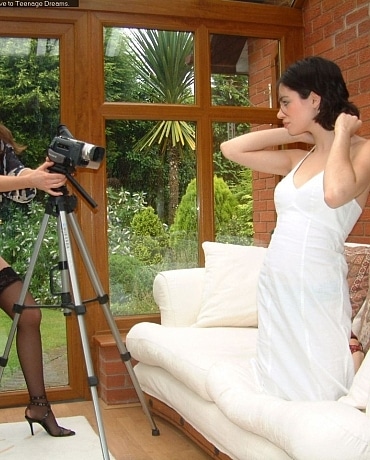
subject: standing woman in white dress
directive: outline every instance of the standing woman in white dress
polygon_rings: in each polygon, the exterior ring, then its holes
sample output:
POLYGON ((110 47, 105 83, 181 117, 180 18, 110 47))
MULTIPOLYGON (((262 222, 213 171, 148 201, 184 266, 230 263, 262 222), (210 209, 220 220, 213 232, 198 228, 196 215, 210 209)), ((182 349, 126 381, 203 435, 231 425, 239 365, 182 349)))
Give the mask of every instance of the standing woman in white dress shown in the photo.
POLYGON ((352 382, 356 366, 351 352, 361 360, 361 345, 351 335, 351 310, 347 280, 347 266, 344 255, 344 243, 366 204, 370 187, 370 142, 357 134, 362 124, 357 107, 349 101, 349 94, 339 67, 334 63, 320 57, 310 57, 292 64, 282 76, 278 83, 280 109, 277 115, 284 127, 248 133, 223 143, 220 148, 226 158, 257 171, 284 176, 276 188, 274 197, 277 214, 277 222, 260 276, 258 296, 259 335, 254 366, 258 383, 262 391, 289 400, 336 400, 347 392, 352 382), (314 145, 310 151, 289 147, 294 142, 314 145))

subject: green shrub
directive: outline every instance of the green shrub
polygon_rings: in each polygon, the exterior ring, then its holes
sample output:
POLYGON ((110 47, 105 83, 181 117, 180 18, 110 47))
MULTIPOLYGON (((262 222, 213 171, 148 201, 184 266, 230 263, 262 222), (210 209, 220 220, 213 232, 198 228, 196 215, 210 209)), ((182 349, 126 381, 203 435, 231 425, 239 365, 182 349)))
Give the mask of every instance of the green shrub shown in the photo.
POLYGON ((217 241, 226 243, 248 245, 253 244, 253 238, 254 230, 252 218, 253 208, 252 198, 250 195, 246 195, 241 198, 241 203, 236 206, 232 217, 220 231, 217 237, 217 241))
POLYGON ((107 194, 108 203, 107 210, 108 226, 109 248, 109 253, 113 254, 116 252, 121 253, 130 254, 130 247, 131 230, 130 228, 131 222, 136 213, 145 208, 146 205, 144 193, 130 193, 122 188, 116 189, 112 187, 107 187, 107 194))
MULTIPOLYGON (((45 210, 44 205, 40 202, 35 200, 26 206, 20 206, 13 203, 9 203, 1 208, 0 233, 1 255, 23 278, 28 268, 31 257, 34 253, 36 241, 39 235, 41 224, 44 218, 45 210)), ((54 304, 56 300, 55 296, 51 296, 49 284, 50 284, 49 275, 50 268, 58 263, 59 257, 57 225, 56 219, 50 216, 45 231, 35 267, 31 280, 29 289, 40 304, 54 304)))
POLYGON ((252 170, 248 169, 243 169, 239 174, 240 179, 238 183, 230 188, 238 203, 234 210, 234 213, 231 219, 226 224, 219 233, 217 239, 218 241, 244 245, 253 244, 254 227, 253 224, 253 208, 252 185, 253 183, 252 170))
POLYGON ((112 254, 110 257, 109 267, 110 273, 110 279, 113 284, 119 284, 122 288, 122 293, 123 297, 129 296, 132 292, 132 286, 134 282, 136 274, 142 265, 138 260, 131 256, 116 254, 112 254))
MULTIPOLYGON (((193 179, 189 184, 177 210, 173 224, 170 229, 171 237, 171 243, 176 246, 185 238, 190 237, 197 241, 197 204, 196 179, 193 179)), ((232 218, 237 205, 237 201, 225 181, 221 178, 214 176, 214 183, 215 211, 215 217, 216 235, 225 228, 232 218)))
POLYGON ((174 222, 172 225, 170 230, 171 234, 171 242, 173 236, 180 237, 180 241, 183 236, 187 235, 196 236, 197 232, 197 202, 196 183, 196 179, 192 179, 188 185, 186 191, 181 200, 175 215, 174 222))
POLYGON ((224 179, 214 176, 214 189, 215 211, 215 220, 216 234, 217 236, 228 223, 229 223, 233 216, 237 205, 237 201, 224 179))
POLYGON ((153 265, 161 263, 163 259, 163 253, 168 244, 168 237, 162 223, 152 207, 147 207, 136 214, 133 218, 131 224, 131 230, 132 234, 131 239, 132 254, 145 265, 153 265))
POLYGON ((152 287, 155 276, 157 272, 152 268, 144 265, 134 257, 125 255, 113 254, 109 258, 110 280, 110 297, 111 309, 114 314, 124 314, 124 315, 145 313, 158 311, 152 296, 152 287))

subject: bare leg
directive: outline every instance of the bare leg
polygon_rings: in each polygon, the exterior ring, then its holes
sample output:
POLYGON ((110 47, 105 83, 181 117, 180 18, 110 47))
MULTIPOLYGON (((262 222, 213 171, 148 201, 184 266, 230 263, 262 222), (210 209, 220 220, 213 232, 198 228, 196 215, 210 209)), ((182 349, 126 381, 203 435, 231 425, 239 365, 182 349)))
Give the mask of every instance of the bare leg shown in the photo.
MULTIPOLYGON (((16 343, 19 360, 25 379, 30 399, 30 404, 26 410, 26 415, 36 422, 43 421, 44 428, 53 436, 67 436, 75 433, 72 431, 59 427, 49 406, 46 397, 43 370, 42 347, 40 330, 41 316, 40 308, 35 308, 23 310, 20 316, 17 329, 16 343)), ((0 307, 12 318, 14 317, 13 306, 18 302, 20 293, 22 288, 22 283, 10 267, 0 257, 0 307)), ((25 301, 25 305, 37 305, 31 294, 27 293, 25 301)))

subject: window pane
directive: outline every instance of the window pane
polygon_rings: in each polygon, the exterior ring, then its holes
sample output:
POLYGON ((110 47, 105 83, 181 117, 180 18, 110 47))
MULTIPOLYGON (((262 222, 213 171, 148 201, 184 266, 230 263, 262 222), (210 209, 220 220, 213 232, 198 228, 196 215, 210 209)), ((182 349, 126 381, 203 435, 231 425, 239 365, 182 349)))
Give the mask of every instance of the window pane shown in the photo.
POLYGON ((222 154, 220 148, 221 142, 250 131, 251 127, 250 123, 213 123, 214 152, 214 169, 215 175, 214 184, 215 206, 216 240, 220 242, 247 245, 252 244, 253 240, 253 208, 252 185, 252 173, 250 169, 241 166, 226 159, 222 154))
POLYGON ((107 27, 104 30, 104 38, 105 54, 104 59, 105 81, 105 99, 109 102, 115 101, 182 104, 194 104, 193 42, 193 34, 189 32, 107 27))
POLYGON ((273 107, 273 96, 272 91, 279 74, 278 41, 274 40, 231 35, 219 35, 215 34, 210 36, 211 58, 211 77, 212 105, 237 106, 250 106, 273 107))
POLYGON ((107 145, 109 259, 110 279, 110 297, 113 314, 118 315, 140 314, 157 312, 152 295, 152 286, 155 275, 160 271, 177 268, 196 267, 198 263, 196 194, 195 123, 180 121, 156 121, 138 120, 134 121, 112 120, 106 122, 107 145), (180 137, 183 141, 173 143, 172 134, 180 137))
MULTIPOLYGON (((26 166, 35 167, 43 162, 47 148, 55 134, 59 119, 60 96, 59 47, 59 39, 49 39, 0 37, 0 119, 12 132, 17 142, 28 146, 19 158, 26 166)), ((40 191, 32 203, 20 205, 1 195, 0 200, 0 234, 1 254, 23 278, 38 235, 44 211, 43 195, 40 191)), ((44 354, 45 378, 47 386, 60 386, 68 384, 67 356, 65 318, 59 308, 55 310, 43 310, 42 335, 44 354)), ((58 250, 56 229, 52 220, 45 234, 45 245, 41 248, 29 289, 40 305, 60 305, 60 300, 51 294, 49 284, 49 270, 58 262, 58 250)), ((1 383, 2 390, 14 390, 25 386, 15 348, 15 339, 1 383)), ((0 352, 2 356, 11 323, 5 314, 0 314, 0 352)))
POLYGON ((248 123, 213 123, 214 145, 214 164, 215 176, 218 182, 214 184, 215 190, 216 241, 245 245, 256 244, 265 245, 266 241, 257 241, 254 236, 254 223, 258 222, 258 213, 271 214, 271 222, 275 222, 275 210, 273 202, 273 191, 275 187, 275 175, 261 174, 258 181, 264 181, 259 190, 252 189, 258 174, 250 169, 233 162, 225 158, 220 151, 221 142, 252 131, 270 129, 276 125, 266 125, 256 124, 248 123), (257 201, 259 208, 254 210, 254 197, 257 201))

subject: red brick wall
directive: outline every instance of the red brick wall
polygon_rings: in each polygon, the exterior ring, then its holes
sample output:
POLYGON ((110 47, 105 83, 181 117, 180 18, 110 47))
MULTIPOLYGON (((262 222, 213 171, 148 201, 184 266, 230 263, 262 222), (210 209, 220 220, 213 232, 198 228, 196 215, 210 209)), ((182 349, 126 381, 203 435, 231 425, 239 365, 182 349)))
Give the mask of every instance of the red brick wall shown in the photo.
MULTIPOLYGON (((98 386, 99 396, 106 404, 111 405, 134 403, 138 402, 138 397, 127 368, 123 362, 116 344, 111 334, 107 335, 94 336, 98 351, 98 378, 99 384, 98 386)), ((131 360, 131 366, 135 366, 137 361, 131 360)), ((122 340, 125 341, 125 334, 122 334, 122 340)))
POLYGON ((265 174, 257 172, 253 172, 253 211, 254 233, 255 231, 254 240, 255 244, 258 245, 267 246, 270 240, 271 234, 275 226, 276 218, 275 205, 274 207, 273 195, 275 187, 279 179, 277 176, 265 174))
POLYGON ((370 136, 370 13, 370 6, 368 0, 307 0, 303 9, 305 55, 319 55, 335 61, 341 68, 351 96, 351 100, 359 107, 363 121, 361 135, 370 136))
POLYGON ((276 40, 255 38, 257 39, 248 38, 248 60, 250 69, 249 76, 249 97, 254 106, 266 107, 270 107, 270 98, 271 88, 268 86, 275 82, 275 76, 272 77, 272 74, 276 74, 276 69, 274 69, 274 61, 278 51, 278 41, 276 40))
MULTIPOLYGON (((341 68, 351 96, 350 98, 360 109, 363 125, 359 134, 370 138, 370 6, 368 0, 306 0, 302 11, 304 26, 304 56, 319 55, 336 62, 341 68)), ((274 213, 272 189, 277 182, 277 178, 254 173, 254 210, 255 236, 256 242, 267 243, 275 221, 274 213)), ((370 199, 367 206, 351 234, 349 239, 354 242, 370 243, 370 199)), ((258 61, 250 61, 256 65, 258 61)))
MULTIPOLYGON (((249 98, 254 106, 269 107, 276 97, 273 92, 276 87, 276 80, 279 70, 275 66, 275 58, 278 52, 278 41, 265 39, 248 39, 248 54, 250 70, 249 75, 249 98)), ((278 180, 276 176, 259 173, 254 171, 253 174, 253 217, 255 236, 255 244, 267 246, 269 242, 271 234, 275 226, 276 216, 273 198, 274 190, 278 180)), ((267 126, 252 126, 252 129, 267 129, 267 126)))

